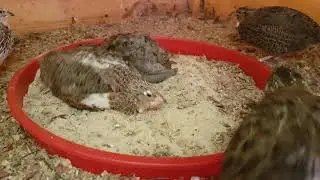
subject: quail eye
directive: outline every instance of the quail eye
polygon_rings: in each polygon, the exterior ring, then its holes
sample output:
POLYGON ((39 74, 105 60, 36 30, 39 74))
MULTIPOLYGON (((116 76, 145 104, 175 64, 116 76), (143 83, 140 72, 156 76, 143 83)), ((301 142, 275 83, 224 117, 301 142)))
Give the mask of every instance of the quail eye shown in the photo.
POLYGON ((151 91, 147 90, 149 91, 145 91, 144 94, 145 96, 149 97, 153 96, 152 95, 151 91))

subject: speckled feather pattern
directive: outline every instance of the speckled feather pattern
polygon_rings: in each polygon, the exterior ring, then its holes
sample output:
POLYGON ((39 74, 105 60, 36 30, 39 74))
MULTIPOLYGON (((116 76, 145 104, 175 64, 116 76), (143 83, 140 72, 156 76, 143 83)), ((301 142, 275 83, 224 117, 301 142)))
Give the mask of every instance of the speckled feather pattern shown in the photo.
POLYGON ((155 93, 149 83, 141 79, 139 74, 135 73, 129 69, 119 56, 112 52, 90 52, 92 51, 91 47, 80 47, 80 49, 75 49, 74 51, 64 52, 50 52, 41 63, 40 68, 40 78, 45 85, 50 88, 53 94, 64 101, 68 104, 79 109, 99 110, 98 108, 94 109, 86 106, 80 103, 84 98, 90 94, 97 93, 110 93, 110 102, 112 109, 118 110, 128 114, 135 113, 139 96, 144 96, 144 92, 148 90, 155 93), (84 61, 94 62, 98 63, 96 68, 84 61))
POLYGON ((151 62, 152 63, 159 63, 165 67, 170 68, 172 63, 169 59, 169 53, 164 50, 158 46, 158 44, 147 35, 129 34, 119 34, 113 36, 108 39, 106 39, 106 47, 110 50, 121 52, 121 54, 123 54, 124 59, 128 60, 130 62, 134 62, 138 60, 142 60, 151 62))
POLYGON ((171 65, 175 63, 170 60, 170 54, 160 47, 150 36, 141 34, 127 33, 129 34, 118 34, 113 36, 106 40, 102 46, 110 50, 118 52, 122 55, 123 59, 127 62, 130 67, 140 73, 145 80, 152 83, 158 83, 163 81, 177 74, 178 68, 171 69, 171 65))
POLYGON ((5 60, 12 51, 13 50, 14 42, 14 38, 15 36, 13 31, 11 30, 6 26, 1 23, 0 24, 0 65, 5 60))
POLYGON ((221 180, 228 180, 232 179, 243 180, 314 180, 320 178, 320 165, 320 143, 320 97, 312 94, 305 89, 303 76, 295 71, 283 65, 275 69, 267 82, 265 96, 261 101, 252 106, 252 111, 248 113, 231 140, 225 152, 221 176, 221 180))
POLYGON ((320 157, 319 145, 320 137, 320 97, 311 94, 303 89, 291 88, 284 88, 275 92, 268 92, 265 97, 244 120, 235 134, 226 150, 222 173, 221 180, 227 180, 239 178, 241 180, 306 180, 308 175, 320 171, 319 167, 313 170, 313 166, 307 166, 320 157))
POLYGON ((297 26, 296 22, 300 22, 304 24, 304 26, 300 26, 299 28, 304 30, 311 29, 311 30, 315 29, 319 27, 318 23, 311 18, 305 14, 301 12, 291 8, 279 6, 266 6, 268 7, 263 7, 258 9, 245 7, 240 7, 237 11, 238 16, 246 16, 239 19, 243 18, 244 21, 249 21, 255 23, 260 23, 269 24, 280 25, 286 27, 295 27, 297 26), (246 19, 246 17, 251 17, 249 16, 254 16, 254 18, 250 18, 246 19))
POLYGON ((72 60, 68 59, 69 54, 59 53, 51 52, 53 53, 48 54, 45 59, 41 62, 40 69, 40 77, 42 81, 46 86, 50 88, 54 96, 56 96, 65 101, 72 106, 75 106, 80 109, 85 108, 85 106, 80 106, 79 102, 86 97, 89 93, 102 93, 107 91, 111 91, 111 87, 107 84, 102 83, 102 79, 94 69, 88 66, 83 65, 72 60))
POLYGON ((290 8, 277 6, 272 6, 256 9, 244 7, 239 8, 236 12, 237 18, 240 23, 237 29, 240 35, 241 39, 245 40, 245 41, 254 45, 268 53, 275 54, 280 54, 290 52, 292 52, 303 49, 310 45, 315 44, 320 42, 319 25, 309 17, 303 13, 290 8))

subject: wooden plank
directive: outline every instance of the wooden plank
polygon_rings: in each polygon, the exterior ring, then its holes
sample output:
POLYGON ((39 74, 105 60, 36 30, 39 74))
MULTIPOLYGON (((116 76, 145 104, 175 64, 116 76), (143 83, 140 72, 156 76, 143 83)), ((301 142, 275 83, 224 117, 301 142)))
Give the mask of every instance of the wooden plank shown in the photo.
POLYGON ((21 33, 42 31, 71 26, 75 18, 77 23, 88 24, 113 23, 121 21, 124 18, 132 16, 147 15, 155 11, 158 13, 167 13, 188 11, 188 6, 194 16, 199 17, 203 16, 208 17, 218 17, 223 20, 227 18, 230 13, 240 6, 259 7, 269 5, 283 5, 297 9, 307 14, 320 23, 320 12, 318 9, 320 6, 320 0, 297 1, 287 0, 267 0, 269 1, 257 0, 256 1, 248 0, 165 0, 81 0, 0 0, 2 7, 8 9, 17 15, 11 18, 10 21, 11 26, 18 34, 21 33))
POLYGON ((111 23, 120 21, 124 18, 131 16, 147 15, 149 13, 156 11, 156 13, 166 13, 175 11, 178 12, 187 11, 187 0, 111 0, 37 0, 0 0, 2 7, 11 11, 16 15, 10 19, 10 25, 18 34, 34 31, 32 32, 42 31, 64 27, 70 26, 75 18, 77 23, 90 24, 111 23))
POLYGON ((200 0, 188 0, 188 4, 189 8, 191 11, 192 15, 196 17, 200 15, 200 0))

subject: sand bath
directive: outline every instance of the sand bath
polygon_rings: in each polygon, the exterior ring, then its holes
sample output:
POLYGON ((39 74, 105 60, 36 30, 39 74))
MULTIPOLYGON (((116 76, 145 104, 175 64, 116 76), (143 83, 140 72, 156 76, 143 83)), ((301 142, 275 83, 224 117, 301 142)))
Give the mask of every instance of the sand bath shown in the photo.
POLYGON ((127 154, 151 156, 186 156, 203 155, 223 151, 228 143, 233 131, 241 121, 240 112, 245 111, 247 102, 256 101, 262 97, 263 92, 255 87, 253 80, 244 74, 238 66, 220 61, 207 62, 204 58, 191 56, 176 55, 172 58, 179 70, 178 74, 159 84, 155 85, 169 102, 160 110, 130 116, 111 110, 99 112, 81 111, 70 107, 54 96, 41 83, 39 77, 39 70, 33 83, 29 86, 29 90, 24 99, 24 110, 36 123, 57 135, 76 143, 103 150, 127 154))

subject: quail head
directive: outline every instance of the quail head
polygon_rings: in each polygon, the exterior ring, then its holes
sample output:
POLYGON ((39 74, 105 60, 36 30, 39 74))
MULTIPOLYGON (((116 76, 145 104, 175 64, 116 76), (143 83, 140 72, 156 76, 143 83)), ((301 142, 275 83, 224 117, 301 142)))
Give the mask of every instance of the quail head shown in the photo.
POLYGON ((291 86, 299 88, 305 88, 304 84, 304 80, 301 74, 290 68, 284 65, 279 65, 281 66, 276 67, 273 71, 270 78, 268 79, 265 87, 265 91, 275 91, 283 87, 287 87, 291 86))

